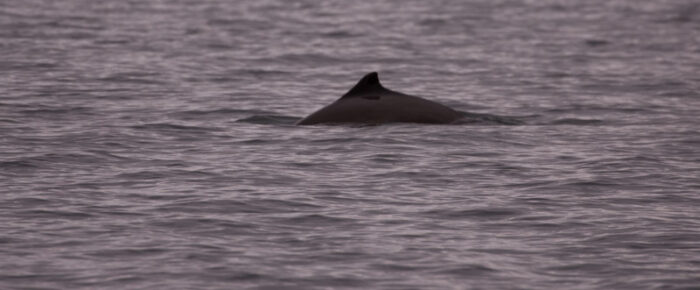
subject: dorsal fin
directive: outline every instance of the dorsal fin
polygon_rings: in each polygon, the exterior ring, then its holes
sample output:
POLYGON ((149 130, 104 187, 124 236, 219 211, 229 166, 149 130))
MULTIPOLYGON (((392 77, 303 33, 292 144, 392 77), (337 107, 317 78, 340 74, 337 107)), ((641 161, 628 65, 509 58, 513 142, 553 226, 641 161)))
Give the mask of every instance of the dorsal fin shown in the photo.
POLYGON ((378 72, 372 72, 367 74, 351 89, 345 94, 341 98, 351 97, 353 96, 362 95, 373 92, 377 92, 379 90, 386 90, 381 84, 378 78, 378 72))

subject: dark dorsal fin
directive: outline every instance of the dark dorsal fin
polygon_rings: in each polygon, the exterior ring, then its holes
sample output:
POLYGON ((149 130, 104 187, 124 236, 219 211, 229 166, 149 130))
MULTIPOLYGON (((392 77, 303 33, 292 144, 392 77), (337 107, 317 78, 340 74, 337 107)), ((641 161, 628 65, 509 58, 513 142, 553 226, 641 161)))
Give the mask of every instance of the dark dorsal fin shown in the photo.
POLYGON ((386 90, 379 81, 377 72, 371 72, 366 75, 351 89, 345 94, 341 98, 356 96, 360 96, 364 95, 368 93, 376 92, 380 90, 386 90))

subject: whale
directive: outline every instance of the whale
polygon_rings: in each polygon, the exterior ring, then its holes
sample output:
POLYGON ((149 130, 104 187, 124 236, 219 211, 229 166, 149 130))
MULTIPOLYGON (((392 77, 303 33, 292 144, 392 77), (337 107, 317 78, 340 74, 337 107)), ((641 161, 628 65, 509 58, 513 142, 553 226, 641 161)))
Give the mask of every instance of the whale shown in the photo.
POLYGON ((295 125, 340 124, 366 124, 403 123, 448 124, 453 123, 463 117, 463 113, 442 104, 419 97, 393 91, 384 87, 380 82, 377 72, 369 72, 356 85, 334 102, 299 120, 295 125))

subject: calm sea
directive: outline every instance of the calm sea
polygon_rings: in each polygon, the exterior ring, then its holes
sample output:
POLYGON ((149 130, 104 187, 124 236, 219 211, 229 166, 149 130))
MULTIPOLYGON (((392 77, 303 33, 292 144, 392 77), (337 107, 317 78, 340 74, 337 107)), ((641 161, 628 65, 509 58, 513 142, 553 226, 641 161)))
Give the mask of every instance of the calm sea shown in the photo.
POLYGON ((50 0, 5 0, 0 3, 0 289, 700 289, 700 3, 694 0, 471 1, 214 0, 134 1, 50 0), (376 70, 387 88, 441 102, 459 110, 494 117, 463 125, 392 124, 377 126, 293 126, 295 121, 340 97, 366 73, 376 70))

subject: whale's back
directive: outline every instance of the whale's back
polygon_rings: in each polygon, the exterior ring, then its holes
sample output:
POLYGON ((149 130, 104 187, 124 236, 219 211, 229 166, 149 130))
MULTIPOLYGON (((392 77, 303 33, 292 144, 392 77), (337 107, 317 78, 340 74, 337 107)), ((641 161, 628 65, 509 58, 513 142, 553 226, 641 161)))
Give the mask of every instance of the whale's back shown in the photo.
POLYGON ((298 122, 297 125, 310 125, 322 123, 362 123, 375 124, 397 122, 423 123, 438 124, 450 123, 460 118, 462 114, 444 105, 426 99, 389 90, 380 85, 377 73, 370 73, 364 77, 347 93, 333 103, 319 110, 298 122))

